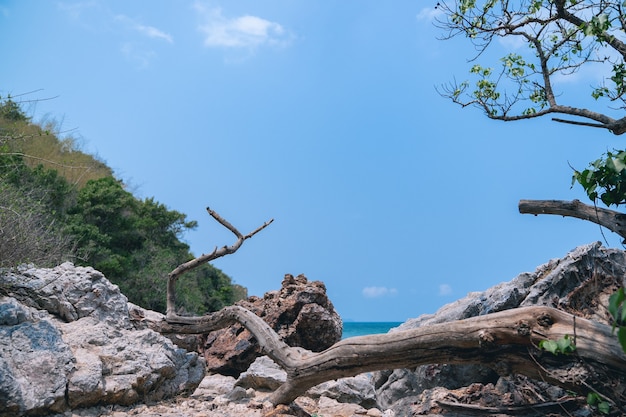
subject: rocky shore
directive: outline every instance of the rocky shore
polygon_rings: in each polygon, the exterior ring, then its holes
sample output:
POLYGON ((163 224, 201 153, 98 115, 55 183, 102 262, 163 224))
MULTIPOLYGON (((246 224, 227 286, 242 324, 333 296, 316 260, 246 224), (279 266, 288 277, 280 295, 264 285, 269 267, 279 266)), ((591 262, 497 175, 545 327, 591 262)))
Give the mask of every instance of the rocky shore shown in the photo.
MULTIPOLYGON (((51 269, 29 267, 0 271, 0 417, 29 416, 84 417, 166 416, 343 417, 367 416, 378 417, 513 415, 590 416, 597 412, 586 403, 586 399, 552 385, 517 375, 500 375, 487 366, 438 364, 370 373, 323 383, 311 389, 289 406, 273 406, 265 399, 284 382, 287 374, 267 357, 261 355, 252 336, 235 327, 197 338, 164 336, 149 329, 143 320, 147 315, 157 315, 128 303, 125 296, 98 271, 67 263, 51 269)), ((560 259, 554 259, 538 268, 485 291, 472 293, 432 314, 412 319, 392 331, 398 331, 533 305, 551 306, 602 323, 608 323, 607 299, 618 287, 626 285, 626 252, 602 247, 598 242, 577 248, 560 259)), ((275 331, 292 344, 311 350, 322 350, 339 339, 341 322, 326 294, 323 283, 286 275, 280 290, 246 300, 243 305, 266 321, 275 331), (324 340, 307 338, 318 320, 323 328, 324 340)))
POLYGON ((129 417, 133 416, 152 417, 279 417, 283 416, 356 417, 392 417, 396 415, 392 410, 382 411, 375 407, 367 409, 357 404, 341 402, 328 396, 313 393, 311 397, 299 397, 291 407, 274 407, 264 399, 268 396, 268 391, 258 391, 251 388, 245 389, 235 386, 236 380, 232 377, 215 374, 206 376, 194 393, 190 396, 171 399, 153 403, 128 406, 111 405, 94 407, 66 412, 61 414, 55 414, 54 417, 129 417))

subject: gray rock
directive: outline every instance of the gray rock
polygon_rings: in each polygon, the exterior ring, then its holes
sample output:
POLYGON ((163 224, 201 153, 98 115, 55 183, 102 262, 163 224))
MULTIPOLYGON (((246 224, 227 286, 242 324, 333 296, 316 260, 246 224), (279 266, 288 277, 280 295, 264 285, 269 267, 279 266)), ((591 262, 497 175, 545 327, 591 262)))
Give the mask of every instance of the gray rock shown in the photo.
MULTIPOLYGON (((398 331, 458 320, 524 306, 543 305, 579 312, 584 311, 585 315, 601 322, 608 323, 608 317, 596 307, 599 300, 606 300, 611 291, 618 286, 626 286, 626 251, 603 248, 600 241, 576 248, 561 259, 554 259, 539 267, 532 273, 522 273, 511 281, 499 284, 483 292, 472 292, 465 297, 442 307, 434 314, 428 314, 409 320, 391 331, 398 331)), ((499 380, 497 374, 485 366, 473 365, 426 365, 413 370, 403 369, 373 373, 373 379, 377 394, 378 405, 384 409, 392 407, 400 416, 408 411, 404 408, 423 393, 439 387, 449 389, 454 389, 476 383, 495 383, 499 380)))
POLYGON ((235 386, 232 391, 229 392, 226 396, 226 398, 230 401, 239 401, 250 397, 249 393, 243 387, 239 386, 235 386))
POLYGON ((258 390, 267 390, 271 391, 276 389, 286 381, 286 372, 279 367, 273 360, 266 356, 263 356, 256 359, 250 366, 247 371, 242 373, 237 380, 236 385, 246 388, 252 388, 258 390))
POLYGON ((235 386, 236 380, 234 377, 217 374, 210 374, 206 376, 198 387, 196 392, 201 392, 209 396, 213 396, 213 397, 227 394, 233 390, 235 386))
POLYGON ((307 395, 313 398, 327 397, 335 400, 341 403, 348 403, 357 404, 367 409, 374 407, 377 405, 376 394, 372 380, 369 374, 363 374, 348 378, 343 378, 333 381, 327 381, 312 388, 307 391, 307 395))
POLYGON ((137 329, 131 325, 126 297, 98 271, 66 263, 56 268, 46 269, 29 268, 0 274, 0 290, 8 296, 0 298, 0 410, 9 410, 0 416, 39 415, 98 404, 117 404, 126 405, 139 401, 156 401, 181 394, 193 392, 204 377, 205 366, 203 358, 179 348, 168 339, 149 329, 137 329))
POLYGON ((0 297, 0 416, 15 416, 28 409, 34 414, 40 413, 44 414, 47 410, 60 411, 65 408, 65 394, 66 382, 74 367, 74 360, 70 347, 63 341, 61 332, 54 325, 51 317, 23 305, 12 297, 0 297))
POLYGON ((90 267, 76 267, 71 263, 67 262, 55 268, 47 268, 21 267, 15 272, 8 271, 2 274, 1 280, 4 287, 3 291, 8 293, 25 304, 41 310, 45 310, 67 322, 74 321, 84 317, 91 316, 100 321, 108 322, 116 327, 130 328, 130 322, 128 314, 127 298, 119 292, 119 288, 106 279, 103 274, 90 267))

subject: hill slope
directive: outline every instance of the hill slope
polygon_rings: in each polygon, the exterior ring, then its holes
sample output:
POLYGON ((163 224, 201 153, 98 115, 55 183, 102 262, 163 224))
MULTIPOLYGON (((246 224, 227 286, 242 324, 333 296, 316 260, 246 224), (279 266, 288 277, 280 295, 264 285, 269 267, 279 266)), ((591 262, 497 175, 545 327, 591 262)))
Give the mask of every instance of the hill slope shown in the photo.
MULTIPOLYGON (((41 266, 51 266, 67 260, 79 264, 92 266, 102 272, 128 296, 130 301, 146 308, 165 312, 166 275, 178 265, 193 258, 188 245, 181 240, 182 233, 196 227, 196 222, 187 220, 186 215, 170 209, 152 198, 138 199, 125 189, 123 182, 114 177, 113 170, 97 158, 78 149, 73 138, 60 139, 53 131, 53 124, 43 127, 31 122, 19 105, 10 98, 0 99, 0 267, 12 267, 22 263, 34 263, 41 266)), ((204 265, 184 276, 178 285, 178 304, 184 312, 199 314, 216 310, 246 296, 246 288, 235 284, 226 274, 210 265, 204 265)))

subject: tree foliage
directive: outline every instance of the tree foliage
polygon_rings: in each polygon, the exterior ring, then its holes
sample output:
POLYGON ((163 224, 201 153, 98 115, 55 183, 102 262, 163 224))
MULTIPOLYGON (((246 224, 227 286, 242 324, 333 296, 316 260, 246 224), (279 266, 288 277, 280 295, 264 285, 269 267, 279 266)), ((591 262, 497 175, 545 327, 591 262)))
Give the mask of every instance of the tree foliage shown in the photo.
POLYGON ((533 118, 558 113, 585 119, 585 121, 554 119, 558 121, 605 128, 618 136, 626 132, 626 117, 622 116, 626 105, 626 3, 621 0, 457 0, 451 3, 441 2, 436 5, 444 17, 437 22, 446 32, 445 37, 466 36, 478 50, 470 71, 474 81, 453 82, 443 88, 443 94, 459 104, 478 106, 489 118, 508 121, 533 118), (617 111, 618 117, 611 117, 607 111, 576 106, 576 97, 563 95, 557 90, 559 77, 572 75, 585 66, 602 76, 602 81, 590 87, 587 93, 596 100, 608 100, 609 106, 617 111), (494 42, 501 38, 507 38, 515 51, 504 55, 497 66, 484 65, 477 62, 494 42))
POLYGON ((626 151, 616 151, 614 152, 608 152, 602 157, 591 163, 589 167, 582 171, 575 170, 572 179, 572 186, 576 181, 582 186, 590 200, 596 202, 599 198, 607 207, 613 205, 618 206, 626 203, 626 151))
MULTIPOLYGON (((196 227, 197 222, 187 220, 186 215, 168 208, 153 198, 139 199, 124 189, 123 183, 113 177, 111 169, 98 160, 74 148, 72 141, 61 140, 52 133, 30 122, 17 103, 10 99, 0 100, 0 131, 3 139, 0 143, 0 267, 9 267, 24 263, 32 263, 42 266, 50 266, 69 260, 79 264, 92 266, 104 273, 133 303, 164 313, 166 306, 166 276, 174 267, 193 258, 188 245, 181 240, 183 233, 196 227)), ((217 310, 247 296, 246 288, 234 285, 227 275, 210 265, 204 265, 191 274, 180 286, 180 312, 200 314, 217 310)))

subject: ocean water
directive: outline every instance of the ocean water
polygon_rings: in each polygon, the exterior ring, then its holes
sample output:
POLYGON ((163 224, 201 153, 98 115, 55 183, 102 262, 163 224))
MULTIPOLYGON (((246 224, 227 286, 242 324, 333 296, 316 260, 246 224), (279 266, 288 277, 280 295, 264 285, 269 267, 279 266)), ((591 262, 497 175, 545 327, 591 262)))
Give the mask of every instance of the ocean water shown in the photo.
POLYGON ((343 322, 343 330, 342 339, 357 336, 366 335, 383 333, 387 333, 391 328, 399 326, 402 322, 343 322))

